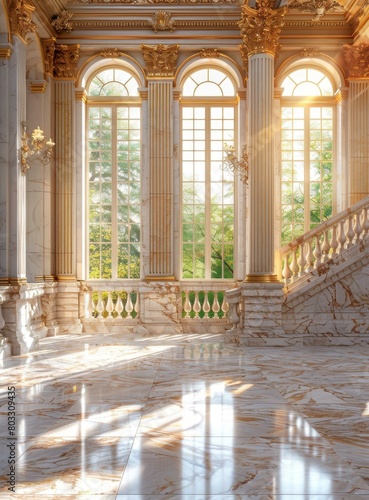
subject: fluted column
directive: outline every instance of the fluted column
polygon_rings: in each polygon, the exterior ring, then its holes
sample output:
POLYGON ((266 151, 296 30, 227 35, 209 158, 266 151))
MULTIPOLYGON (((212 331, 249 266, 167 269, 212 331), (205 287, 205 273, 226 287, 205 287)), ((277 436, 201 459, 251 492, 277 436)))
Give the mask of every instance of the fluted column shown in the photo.
POLYGON ((349 136, 348 140, 349 148, 349 204, 350 206, 369 194, 369 171, 368 167, 369 153, 369 115, 368 111, 369 107, 369 44, 362 43, 357 45, 344 45, 344 55, 349 77, 349 136))
POLYGON ((149 244, 149 262, 147 280, 174 280, 173 253, 173 199, 174 195, 173 188, 173 83, 174 67, 178 52, 178 46, 146 46, 142 47, 146 63, 146 74, 148 78, 148 120, 149 142, 148 154, 149 182, 149 225, 150 229, 149 244), (155 58, 151 57, 155 52, 155 58))

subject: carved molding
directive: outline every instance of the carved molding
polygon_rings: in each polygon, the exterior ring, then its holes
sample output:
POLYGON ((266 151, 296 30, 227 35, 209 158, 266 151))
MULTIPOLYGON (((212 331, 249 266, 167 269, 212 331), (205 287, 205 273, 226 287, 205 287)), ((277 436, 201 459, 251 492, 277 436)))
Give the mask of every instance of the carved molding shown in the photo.
POLYGON ((165 46, 160 44, 153 46, 142 44, 141 47, 146 65, 145 72, 147 77, 174 77, 175 67, 178 56, 179 45, 173 45, 165 46))
POLYGON ((25 0, 8 0, 8 7, 9 17, 11 29, 12 34, 17 35, 25 42, 28 34, 36 31, 36 26, 32 20, 32 15, 35 9, 36 8, 28 4, 27 4, 25 0))
POLYGON ((11 48, 0 48, 0 59, 9 59, 11 56, 12 51, 11 48))
POLYGON ((62 45, 58 44, 55 46, 54 63, 54 78, 75 78, 76 68, 77 63, 79 58, 79 44, 67 45, 62 45))
POLYGON ((205 58, 218 58, 220 57, 220 53, 218 49, 216 48, 203 48, 200 53, 200 57, 205 58))
POLYGON ((256 2, 256 8, 254 9, 245 4, 242 9, 242 16, 239 25, 243 39, 243 58, 247 52, 247 57, 260 53, 267 53, 275 56, 280 47, 279 41, 279 37, 284 21, 284 16, 286 12, 286 8, 273 9, 275 2, 274 0, 260 0, 256 2))
POLYGON ((73 15, 74 14, 66 10, 63 10, 60 16, 57 16, 51 23, 54 28, 58 33, 62 31, 66 31, 68 32, 72 31, 73 27, 72 23, 70 21, 73 15))
POLYGON ((120 49, 116 48, 104 48, 100 53, 101 56, 105 58, 118 58, 122 56, 123 54, 123 53, 120 49))
POLYGON ((344 45, 344 57, 349 77, 356 78, 365 78, 369 77, 369 44, 361 43, 357 45, 344 45))
POLYGON ((234 4, 238 5, 240 0, 74 0, 74 4, 89 4, 93 3, 98 4, 133 4, 137 5, 168 4, 234 4))
POLYGON ((47 82, 31 82, 29 85, 30 89, 32 93, 43 93, 46 91, 47 87, 47 82))
POLYGON ((321 54, 321 52, 316 48, 303 48, 299 53, 301 57, 319 57, 321 54))
MULTIPOLYGON (((99 21, 72 21, 73 29, 76 30, 103 30, 107 29, 112 30, 137 30, 152 29, 152 22, 149 20, 119 20, 117 21, 105 20, 99 21)), ((238 21, 232 20, 224 20, 220 21, 208 20, 175 20, 175 29, 212 29, 219 30, 217 29, 230 30, 237 29, 238 25, 238 21)))
POLYGON ((343 12, 345 9, 338 1, 334 0, 308 0, 310 1, 302 0, 290 0, 287 5, 291 9, 296 9, 302 12, 312 13, 315 15, 312 19, 313 22, 320 22, 322 17, 329 12, 343 12))
POLYGON ((157 13, 156 11, 152 20, 150 20, 150 23, 154 32, 163 31, 168 31, 172 32, 175 30, 175 26, 174 22, 171 17, 171 13, 163 11, 158 11, 157 13))
POLYGON ((53 37, 49 39, 42 39, 41 41, 44 53, 45 74, 50 76, 54 76, 54 55, 55 53, 56 39, 53 37))

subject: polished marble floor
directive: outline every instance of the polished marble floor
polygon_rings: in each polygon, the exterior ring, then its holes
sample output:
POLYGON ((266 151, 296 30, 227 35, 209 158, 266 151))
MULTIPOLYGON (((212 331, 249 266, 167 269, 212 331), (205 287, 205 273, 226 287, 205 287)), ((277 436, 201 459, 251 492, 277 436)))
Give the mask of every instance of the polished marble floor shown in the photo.
POLYGON ((94 334, 43 339, 38 352, 3 361, 0 370, 1 389, 0 410, 0 498, 47 499, 193 500, 280 499, 369 499, 369 347, 243 348, 224 343, 220 335, 161 336, 145 338, 135 336, 94 334), (7 388, 15 386, 15 437, 9 435, 7 388), (15 493, 9 491, 10 455, 13 441, 16 447, 15 461, 16 481, 15 493))

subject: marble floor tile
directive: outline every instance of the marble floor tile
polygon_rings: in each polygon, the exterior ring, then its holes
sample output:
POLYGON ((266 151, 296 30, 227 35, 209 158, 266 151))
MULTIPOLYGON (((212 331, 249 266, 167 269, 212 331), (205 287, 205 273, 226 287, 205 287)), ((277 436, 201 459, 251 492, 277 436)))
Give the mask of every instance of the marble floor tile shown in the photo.
POLYGON ((163 335, 147 336, 95 333, 41 339, 39 351, 5 360, 0 369, 0 499, 20 498, 24 500, 94 499, 147 500, 344 500, 369 498, 369 382, 368 347, 351 347, 251 348, 225 344, 221 335, 163 335), (10 494, 6 487, 8 465, 7 386, 16 387, 16 492, 10 494))

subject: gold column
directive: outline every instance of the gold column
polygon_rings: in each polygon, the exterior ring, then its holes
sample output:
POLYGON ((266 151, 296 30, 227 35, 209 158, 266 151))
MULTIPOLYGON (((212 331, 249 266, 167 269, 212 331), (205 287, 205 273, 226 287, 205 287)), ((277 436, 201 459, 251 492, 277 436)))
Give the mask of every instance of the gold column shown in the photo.
POLYGON ((146 64, 146 75, 148 79, 148 118, 149 140, 149 193, 150 229, 149 272, 145 279, 150 280, 174 280, 173 245, 173 111, 173 84, 175 65, 178 55, 178 45, 166 46, 160 44, 155 46, 141 45, 146 64))
POLYGON ((348 201, 350 206, 359 201, 369 194, 369 171, 368 167, 369 155, 369 44, 361 43, 357 45, 344 45, 344 56, 349 76, 349 134, 348 138, 349 150, 349 192, 348 201))
POLYGON ((248 68, 248 83, 247 87, 248 107, 249 185, 249 202, 247 248, 247 269, 245 282, 265 283, 278 281, 274 271, 274 146, 273 142, 274 130, 273 120, 274 116, 273 106, 274 98, 274 56, 279 47, 278 41, 285 12, 285 8, 273 10, 274 0, 256 2, 256 8, 252 9, 247 5, 243 5, 242 16, 240 24, 243 41, 241 48, 243 59, 247 56, 248 68))
POLYGON ((75 250, 75 236, 74 232, 75 223, 73 219, 74 209, 75 182, 74 173, 74 121, 75 83, 74 71, 79 55, 79 45, 55 45, 54 64, 55 92, 55 115, 56 125, 55 129, 56 187, 56 272, 58 281, 65 281, 76 280, 76 274, 74 258, 75 250))

